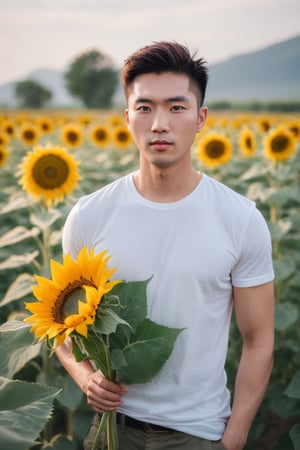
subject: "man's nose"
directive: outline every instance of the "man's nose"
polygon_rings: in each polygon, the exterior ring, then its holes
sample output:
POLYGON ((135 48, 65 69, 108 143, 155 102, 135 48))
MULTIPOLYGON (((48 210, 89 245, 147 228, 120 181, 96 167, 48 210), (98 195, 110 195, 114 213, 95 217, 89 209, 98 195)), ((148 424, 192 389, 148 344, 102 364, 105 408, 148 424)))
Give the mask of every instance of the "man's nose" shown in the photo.
POLYGON ((158 110, 158 112, 157 110, 153 119, 152 127, 152 131, 157 132, 165 132, 169 130, 169 121, 166 113, 162 111, 158 110))

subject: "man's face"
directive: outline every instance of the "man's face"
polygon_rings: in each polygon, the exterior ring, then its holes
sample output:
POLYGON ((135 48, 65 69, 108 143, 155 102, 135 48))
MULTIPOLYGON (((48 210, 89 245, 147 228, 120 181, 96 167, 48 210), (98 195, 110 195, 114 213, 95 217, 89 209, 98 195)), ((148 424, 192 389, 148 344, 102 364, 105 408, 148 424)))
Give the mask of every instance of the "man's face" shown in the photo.
POLYGON ((195 88, 191 89, 190 79, 186 75, 168 72, 160 74, 150 74, 138 75, 128 89, 128 107, 126 111, 127 122, 139 149, 142 160, 160 167, 166 167, 184 160, 190 160, 190 149, 197 131, 201 129, 205 122, 207 112, 206 108, 199 109, 195 88))

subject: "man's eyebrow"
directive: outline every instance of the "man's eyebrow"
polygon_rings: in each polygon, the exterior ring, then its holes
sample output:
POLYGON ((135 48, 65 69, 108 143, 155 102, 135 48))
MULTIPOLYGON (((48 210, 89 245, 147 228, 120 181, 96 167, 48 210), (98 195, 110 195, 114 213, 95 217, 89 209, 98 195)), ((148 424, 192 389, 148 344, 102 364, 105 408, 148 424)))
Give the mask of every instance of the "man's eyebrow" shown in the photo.
POLYGON ((150 99, 145 97, 138 97, 133 101, 136 103, 152 103, 154 102, 150 99))
MULTIPOLYGON (((183 95, 174 96, 174 97, 167 98, 163 101, 166 103, 179 102, 187 102, 189 101, 188 97, 187 97, 183 95)), ((154 100, 144 97, 138 97, 135 99, 135 103, 154 103, 154 100)))

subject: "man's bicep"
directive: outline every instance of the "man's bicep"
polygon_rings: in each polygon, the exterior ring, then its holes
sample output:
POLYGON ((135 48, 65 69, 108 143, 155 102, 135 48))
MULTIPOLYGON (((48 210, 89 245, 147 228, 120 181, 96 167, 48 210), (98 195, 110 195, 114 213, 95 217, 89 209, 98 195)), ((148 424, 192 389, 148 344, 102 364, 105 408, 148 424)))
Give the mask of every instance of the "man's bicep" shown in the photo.
POLYGON ((243 288, 234 287, 234 304, 236 320, 240 331, 244 339, 248 340, 249 342, 257 341, 257 343, 265 339, 273 339, 274 329, 274 286, 273 281, 261 285, 243 288))

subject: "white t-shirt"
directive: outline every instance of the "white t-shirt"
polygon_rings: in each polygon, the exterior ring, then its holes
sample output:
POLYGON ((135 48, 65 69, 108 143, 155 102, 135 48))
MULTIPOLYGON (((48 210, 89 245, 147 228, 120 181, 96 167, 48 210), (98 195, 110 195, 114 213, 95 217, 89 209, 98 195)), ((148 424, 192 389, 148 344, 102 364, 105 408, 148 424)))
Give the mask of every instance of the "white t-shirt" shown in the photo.
POLYGON ((230 413, 230 395, 226 387, 225 363, 232 306, 232 285, 239 287, 250 287, 271 281, 274 277, 271 256, 271 240, 265 221, 253 202, 220 183, 205 175, 191 194, 178 201, 170 203, 158 203, 147 200, 138 193, 130 174, 79 200, 68 216, 63 233, 63 253, 70 252, 74 258, 82 247, 95 248, 96 253, 105 249, 112 255, 108 265, 119 268, 113 277, 130 281, 150 279, 147 293, 149 318, 168 327, 185 328, 176 341, 173 353, 160 372, 149 383, 129 386, 120 411, 139 420, 155 423, 207 439, 217 440, 221 438, 230 413))

